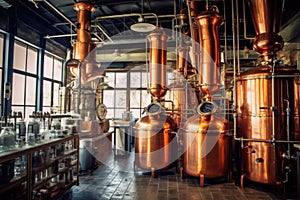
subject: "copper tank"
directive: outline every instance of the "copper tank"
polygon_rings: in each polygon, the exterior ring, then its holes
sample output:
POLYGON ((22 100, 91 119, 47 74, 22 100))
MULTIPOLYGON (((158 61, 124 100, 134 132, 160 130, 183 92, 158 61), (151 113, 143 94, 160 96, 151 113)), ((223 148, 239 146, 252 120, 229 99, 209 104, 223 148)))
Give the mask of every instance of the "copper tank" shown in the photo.
POLYGON ((161 104, 157 103, 152 103, 146 108, 147 116, 142 117, 136 124, 135 129, 135 165, 142 169, 151 170, 165 169, 171 167, 174 162, 177 158, 177 141, 175 132, 177 127, 175 121, 163 111, 161 104))
POLYGON ((150 59, 149 64, 150 78, 150 82, 149 89, 152 96, 157 98, 159 99, 165 95, 167 91, 166 70, 167 64, 167 60, 166 41, 168 37, 163 30, 159 29, 157 29, 153 31, 147 37, 150 42, 150 59))
POLYGON ((227 121, 220 115, 216 113, 215 114, 206 116, 201 114, 196 115, 192 117, 187 120, 184 127, 183 138, 183 147, 185 151, 183 158, 183 168, 185 173, 192 176, 198 177, 203 176, 207 178, 213 178, 222 177, 228 175, 228 167, 229 159, 228 161, 229 149, 229 137, 225 134, 228 129, 227 125, 227 121))
POLYGON ((196 19, 199 27, 199 31, 200 45, 202 48, 200 63, 198 68, 199 76, 199 87, 204 96, 203 101, 197 108, 197 114, 188 119, 186 122, 182 132, 184 156, 183 157, 183 169, 186 174, 200 177, 200 185, 203 186, 203 177, 212 178, 222 177, 228 175, 229 143, 229 138, 226 134, 228 129, 228 123, 225 116, 214 102, 216 99, 213 95, 220 90, 220 47, 218 34, 218 30, 223 20, 218 13, 211 6, 205 11, 200 13, 196 19))
MULTIPOLYGON (((272 79, 267 77, 272 76, 272 66, 265 64, 241 74, 237 81, 237 132, 239 136, 248 139, 273 140, 272 115, 272 98, 271 94, 272 86, 272 79)), ((280 181, 280 177, 283 171, 283 154, 287 149, 286 144, 277 143, 275 144, 264 142, 245 142, 242 151, 242 162, 243 170, 249 180, 262 183, 271 184, 275 184, 280 181)), ((275 126, 275 140, 286 140, 287 136, 287 111, 286 113, 287 103, 288 99, 291 112, 290 115, 290 140, 300 140, 299 131, 300 117, 300 78, 296 78, 277 77, 274 82, 275 92, 275 126)), ((289 67, 278 67, 275 68, 275 75, 300 75, 299 71, 289 67)))
POLYGON ((257 35, 253 46, 256 51, 261 54, 262 60, 261 64, 256 68, 252 69, 240 74, 236 81, 237 111, 237 133, 240 138, 251 140, 243 143, 244 148, 241 151, 242 170, 247 179, 257 182, 268 184, 276 184, 282 181, 281 177, 284 172, 285 160, 282 155, 288 150, 288 144, 280 141, 295 140, 299 140, 299 127, 300 121, 299 117, 300 111, 300 82, 299 78, 300 72, 290 67, 285 67, 277 64, 272 67, 275 53, 283 47, 282 37, 278 35, 283 0, 267 0, 263 1, 259 0, 248 0, 250 10, 254 23, 257 35), (287 123, 289 117, 289 130, 287 123), (272 143, 267 141, 274 141, 272 143), (289 114, 287 112, 288 108, 289 114))

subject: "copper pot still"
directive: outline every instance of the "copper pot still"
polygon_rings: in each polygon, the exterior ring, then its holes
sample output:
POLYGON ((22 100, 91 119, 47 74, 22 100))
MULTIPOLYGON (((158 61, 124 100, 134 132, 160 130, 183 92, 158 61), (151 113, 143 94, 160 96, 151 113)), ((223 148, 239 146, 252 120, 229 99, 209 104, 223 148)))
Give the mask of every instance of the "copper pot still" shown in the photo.
MULTIPOLYGON (((186 174, 197 177, 216 178, 226 176, 228 175, 229 145, 229 138, 226 133, 228 129, 228 123, 225 118, 225 114, 221 112, 216 103, 217 99, 213 96, 220 90, 220 48, 218 30, 223 21, 223 20, 214 7, 208 7, 207 10, 202 12, 195 18, 199 29, 199 44, 203 51, 200 56, 199 64, 198 68, 199 76, 198 78, 199 88, 205 98, 202 99, 202 103, 196 108, 197 114, 188 119, 185 124, 182 132, 184 153, 183 158, 183 169, 186 174)), ((199 181, 201 185, 203 179, 199 181)))
POLYGON ((210 108, 216 108, 216 105, 211 102, 204 102, 198 106, 197 110, 198 114, 188 119, 185 124, 182 134, 183 140, 183 148, 184 152, 183 159, 183 169, 186 174, 197 177, 214 178, 224 177, 228 175, 229 151, 229 141, 230 137, 227 135, 228 125, 228 121, 224 118, 223 114, 214 110, 210 110, 210 108), (207 113, 208 109, 210 111, 207 113), (205 110, 205 112, 201 111, 205 110))
POLYGON ((135 166, 147 170, 151 170, 166 169, 172 167, 172 164, 177 160, 178 156, 177 152, 178 150, 176 134, 177 128, 175 121, 171 117, 166 115, 162 106, 158 103, 151 103, 146 109, 147 115, 138 120, 134 129, 135 133, 135 166))
MULTIPOLYGON (((258 67, 247 71, 241 74, 237 81, 237 132, 239 136, 248 139, 273 140, 272 115, 272 97, 271 93, 272 89, 272 79, 267 77, 272 75, 272 66, 268 64, 263 64, 258 67)), ((287 100, 289 103, 290 112, 289 121, 290 125, 289 129, 290 135, 290 140, 300 140, 300 116, 300 81, 299 77, 289 78, 283 76, 288 75, 300 75, 300 72, 290 67, 276 66, 274 73, 276 76, 282 75, 282 77, 278 77, 274 79, 275 115, 275 140, 287 140, 287 100)), ((241 153, 242 161, 242 169, 248 179, 252 181, 268 184, 276 184, 281 181, 280 176, 284 173, 283 164, 284 160, 283 155, 287 150, 287 144, 279 143, 274 144, 263 142, 245 142, 241 153)))

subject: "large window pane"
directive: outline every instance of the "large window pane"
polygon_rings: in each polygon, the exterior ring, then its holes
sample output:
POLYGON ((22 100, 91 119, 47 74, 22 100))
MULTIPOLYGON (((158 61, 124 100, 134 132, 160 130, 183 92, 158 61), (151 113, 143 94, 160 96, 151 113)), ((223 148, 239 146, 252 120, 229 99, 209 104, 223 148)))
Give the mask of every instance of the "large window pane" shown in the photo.
POLYGON ((142 93, 142 100, 141 105, 142 103, 141 107, 143 108, 148 106, 151 102, 151 95, 145 90, 143 90, 142 93))
POLYGON ((35 74, 37 73, 37 51, 36 49, 28 48, 27 66, 27 72, 35 74))
POLYGON ((124 112, 125 111, 126 111, 125 107, 124 109, 115 109, 115 118, 117 118, 122 119, 122 115, 124 112))
POLYGON ((16 69, 23 71, 25 71, 26 63, 26 46, 22 45, 18 43, 15 43, 14 46, 14 53, 13 68, 16 69))
POLYGON ((124 107, 125 109, 126 107, 126 90, 116 90, 116 99, 115 97, 116 102, 115 106, 118 108, 124 107))
POLYGON ((14 105, 18 104, 19 105, 24 105, 24 92, 25 86, 24 88, 25 80, 25 76, 14 73, 13 72, 13 76, 12 93, 12 104, 14 105))
POLYGON ((44 62, 44 77, 49 78, 51 78, 52 80, 53 64, 53 57, 49 55, 45 55, 44 62))
POLYGON ((26 105, 35 105, 36 101, 35 103, 36 91, 36 78, 28 77, 26 79, 26 105))
POLYGON ((115 87, 114 81, 115 79, 115 73, 106 73, 106 79, 105 77, 104 81, 107 82, 110 86, 115 87))
POLYGON ((112 90, 104 90, 103 93, 103 103, 108 107, 113 108, 114 106, 114 91, 112 90))
POLYGON ((143 88, 147 88, 147 83, 149 80, 149 74, 144 72, 142 74, 142 86, 143 88))
POLYGON ((30 116, 33 112, 34 110, 35 112, 35 107, 30 107, 26 106, 25 109, 25 120, 28 121, 29 121, 29 114, 30 116))
POLYGON ((116 86, 114 87, 119 88, 127 88, 127 73, 121 72, 123 73, 116 73, 116 86))
POLYGON ((141 91, 139 90, 131 90, 130 93, 130 108, 140 108, 141 91))
POLYGON ((55 107, 59 107, 59 88, 60 84, 56 83, 54 83, 53 94, 53 106, 55 107))
POLYGON ((54 59, 54 67, 53 74, 54 72, 53 77, 53 79, 56 80, 61 81, 62 71, 62 61, 58 60, 59 59, 54 59))
POLYGON ((43 81, 43 106, 51 106, 51 82, 49 81, 43 81))
POLYGON ((4 42, 3 35, 0 34, 0 67, 4 66, 3 65, 3 56, 4 46, 4 42))
POLYGON ((131 111, 134 118, 136 119, 141 117, 141 110, 139 109, 130 109, 130 111, 131 111))
POLYGON ((131 72, 130 75, 130 87, 133 88, 139 88, 141 85, 141 73, 139 72, 131 72))

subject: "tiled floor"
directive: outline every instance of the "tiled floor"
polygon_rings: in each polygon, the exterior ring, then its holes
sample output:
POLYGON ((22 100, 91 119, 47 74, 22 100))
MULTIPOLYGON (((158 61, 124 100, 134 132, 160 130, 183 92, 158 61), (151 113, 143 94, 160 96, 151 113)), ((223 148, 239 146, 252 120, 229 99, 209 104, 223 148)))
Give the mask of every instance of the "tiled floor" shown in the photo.
POLYGON ((297 199, 296 195, 296 187, 289 188, 290 191, 284 197, 283 188, 275 188, 268 186, 258 186, 257 184, 249 185, 243 189, 237 186, 232 182, 227 182, 223 180, 205 181, 205 187, 199 187, 199 178, 187 177, 182 180, 176 172, 175 168, 155 173, 155 178, 152 178, 150 173, 139 170, 135 173, 130 170, 133 166, 133 154, 126 156, 112 157, 108 163, 100 165, 94 172, 80 176, 80 186, 73 186, 73 187, 69 195, 74 200, 91 200, 120 199, 131 200, 135 199, 150 200, 179 200, 190 200, 194 199, 201 200, 218 199, 216 200, 226 199, 230 200, 257 199, 297 199))

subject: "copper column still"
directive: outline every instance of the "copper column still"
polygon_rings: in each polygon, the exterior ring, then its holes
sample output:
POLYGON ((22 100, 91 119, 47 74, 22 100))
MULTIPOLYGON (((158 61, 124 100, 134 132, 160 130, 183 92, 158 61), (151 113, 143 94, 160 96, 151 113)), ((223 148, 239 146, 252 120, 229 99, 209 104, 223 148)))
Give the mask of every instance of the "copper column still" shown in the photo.
MULTIPOLYGON (((74 44, 73 49, 73 58, 78 60, 82 63, 84 60, 84 65, 82 67, 82 72, 83 70, 82 76, 89 75, 91 74, 93 70, 93 66, 95 65, 96 61, 96 57, 95 50, 93 50, 96 46, 91 40, 91 36, 90 32, 91 26, 90 22, 91 20, 91 12, 93 12, 95 8, 90 3, 86 2, 79 2, 74 5, 74 10, 78 11, 77 24, 77 40, 74 44)), ((71 71, 74 76, 78 76, 78 69, 73 67, 71 71)))
POLYGON ((166 50, 166 44, 167 36, 161 29, 157 29, 149 34, 148 38, 150 42, 150 59, 149 63, 150 79, 149 89, 151 94, 158 102, 151 103, 146 109, 147 116, 145 116, 138 120, 135 127, 135 166, 144 169, 153 171, 152 175, 154 175, 154 171, 160 169, 165 169, 171 167, 177 157, 177 147, 176 132, 177 126, 175 122, 165 111, 165 110, 159 102, 165 95, 167 91, 166 72, 167 63, 166 50))
POLYGON ((256 182, 268 184, 277 184, 283 181, 281 178, 284 173, 285 167, 292 154, 289 142, 300 140, 299 130, 300 122, 300 80, 299 78, 300 72, 290 67, 280 65, 274 59, 275 53, 283 47, 282 37, 278 35, 283 0, 248 0, 249 7, 251 12, 257 34, 253 46, 256 51, 261 54, 262 61, 257 67, 240 74, 236 81, 237 111, 237 125, 236 129, 237 133, 240 138, 234 138, 241 141, 243 145, 241 152, 242 169, 243 173, 241 182, 243 185, 243 178, 256 182))
POLYGON ((226 134, 228 127, 228 123, 223 114, 220 110, 215 102, 216 98, 213 96, 220 90, 220 48, 218 30, 223 21, 223 20, 214 7, 208 7, 206 11, 201 12, 196 19, 197 25, 198 25, 200 46, 202 49, 200 56, 198 71, 199 75, 199 88, 203 94, 203 101, 197 108, 197 114, 187 120, 184 127, 183 136, 184 150, 185 150, 183 158, 183 169, 186 174, 193 176, 200 177, 200 186, 204 186, 204 178, 214 178, 226 176, 228 175, 229 143, 229 138, 226 134))

